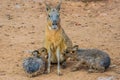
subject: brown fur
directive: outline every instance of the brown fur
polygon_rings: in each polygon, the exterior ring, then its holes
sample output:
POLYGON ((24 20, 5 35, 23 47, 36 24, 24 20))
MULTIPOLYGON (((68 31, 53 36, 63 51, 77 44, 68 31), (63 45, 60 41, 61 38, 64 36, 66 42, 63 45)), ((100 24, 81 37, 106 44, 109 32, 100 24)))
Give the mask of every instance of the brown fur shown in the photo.
MULTIPOLYGON (((63 49, 64 51, 67 47, 71 47, 72 46, 72 42, 71 41, 65 33, 61 26, 59 24, 59 30, 55 31, 49 30, 48 25, 49 27, 49 22, 47 26, 46 25, 45 38, 45 45, 46 49, 50 49, 52 51, 51 55, 52 53, 52 60, 51 58, 52 63, 57 63, 56 51, 57 47, 60 47, 60 54, 63 55, 62 52, 63 54, 63 49)), ((61 63, 64 59, 65 61, 65 59, 62 55, 60 58, 61 63)))
POLYGON ((45 29, 45 42, 44 46, 48 51, 48 73, 50 72, 50 68, 51 62, 53 63, 57 63, 58 76, 59 75, 61 75, 60 67, 60 63, 62 63, 62 65, 65 69, 66 61, 66 60, 64 56, 63 52, 67 47, 71 47, 72 46, 72 42, 71 41, 65 33, 60 24, 60 16, 59 12, 60 10, 61 0, 60 1, 60 2, 56 7, 52 8, 45 2, 47 14, 47 25, 45 29))

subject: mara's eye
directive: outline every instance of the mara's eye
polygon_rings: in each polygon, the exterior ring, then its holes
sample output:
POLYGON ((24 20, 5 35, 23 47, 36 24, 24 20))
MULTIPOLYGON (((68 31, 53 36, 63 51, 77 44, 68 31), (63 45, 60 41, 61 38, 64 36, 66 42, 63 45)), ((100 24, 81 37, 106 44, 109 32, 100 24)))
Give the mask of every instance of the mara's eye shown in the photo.
POLYGON ((42 52, 45 52, 45 50, 42 50, 42 52))
POLYGON ((75 51, 72 51, 72 53, 75 53, 75 51))

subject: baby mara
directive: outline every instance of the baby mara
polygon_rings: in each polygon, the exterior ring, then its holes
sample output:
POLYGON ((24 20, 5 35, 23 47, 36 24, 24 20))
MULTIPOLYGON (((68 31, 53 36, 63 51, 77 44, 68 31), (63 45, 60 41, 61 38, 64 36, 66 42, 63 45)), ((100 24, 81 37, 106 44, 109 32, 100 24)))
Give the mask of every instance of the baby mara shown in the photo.
POLYGON ((47 58, 48 56, 47 49, 43 47, 37 50, 31 51, 29 51, 32 55, 32 57, 27 57, 29 58, 24 59, 23 64, 23 68, 25 72, 26 72, 28 77, 34 77, 40 74, 47 73, 47 58))
POLYGON ((103 72, 109 67, 111 62, 110 58, 108 54, 100 50, 96 49, 78 49, 78 45, 73 46, 75 47, 68 47, 65 51, 65 55, 66 57, 70 57, 78 61, 77 64, 72 67, 71 71, 75 71, 79 70, 81 66, 87 66, 89 68, 88 71, 88 72, 92 73, 93 72, 103 72))

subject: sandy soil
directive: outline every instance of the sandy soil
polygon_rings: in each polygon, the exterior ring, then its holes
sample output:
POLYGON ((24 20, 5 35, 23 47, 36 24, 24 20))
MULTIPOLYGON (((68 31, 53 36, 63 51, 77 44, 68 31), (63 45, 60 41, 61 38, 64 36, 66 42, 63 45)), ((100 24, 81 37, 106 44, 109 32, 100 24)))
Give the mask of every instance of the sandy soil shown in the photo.
MULTIPOLYGON (((93 74, 87 73, 87 69, 81 69, 80 71, 74 72, 70 72, 70 71, 71 66, 76 62, 67 62, 67 67, 66 69, 62 69, 63 75, 64 76, 57 76, 56 73, 56 66, 55 64, 52 68, 52 72, 49 74, 45 75, 45 74, 37 76, 38 77, 30 78, 26 77, 26 76, 22 68, 22 63, 23 59, 31 55, 23 53, 23 51, 27 50, 31 50, 39 48, 43 46, 44 34, 44 29, 46 25, 46 17, 45 6, 42 2, 41 0, 0 0, 0 80, 107 80, 102 78, 109 78, 109 80, 120 80, 120 68, 120 0, 115 0, 103 1, 84 3, 79 0, 63 0, 63 1, 60 13, 61 13, 61 24, 65 31, 72 40, 73 44, 78 44, 80 48, 97 48, 106 52, 108 52, 112 60, 112 63, 110 68, 104 73, 91 73, 93 74), (101 77, 102 79, 99 78, 101 77)), ((49 0, 49 1, 53 6, 57 4, 57 1, 53 0, 49 0)))

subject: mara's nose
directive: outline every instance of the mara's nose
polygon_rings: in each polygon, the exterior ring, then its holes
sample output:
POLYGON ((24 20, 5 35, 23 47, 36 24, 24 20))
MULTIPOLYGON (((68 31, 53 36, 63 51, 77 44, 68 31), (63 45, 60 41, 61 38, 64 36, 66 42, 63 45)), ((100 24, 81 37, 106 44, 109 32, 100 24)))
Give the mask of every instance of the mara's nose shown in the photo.
POLYGON ((53 21, 52 25, 57 25, 57 21, 53 21))

